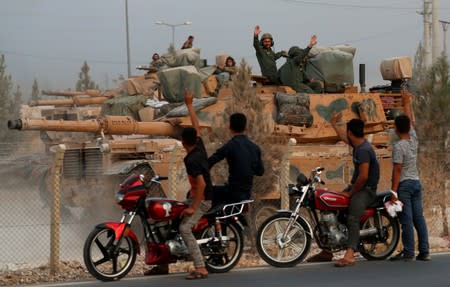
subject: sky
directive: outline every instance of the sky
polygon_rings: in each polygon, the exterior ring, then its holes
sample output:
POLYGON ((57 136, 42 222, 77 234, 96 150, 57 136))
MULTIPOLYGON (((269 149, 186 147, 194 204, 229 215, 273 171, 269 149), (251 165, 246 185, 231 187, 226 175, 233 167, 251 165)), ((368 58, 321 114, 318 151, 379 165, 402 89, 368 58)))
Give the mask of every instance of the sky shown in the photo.
MULTIPOLYGON (((253 29, 259 23, 262 33, 269 32, 274 38, 276 51, 287 50, 294 45, 305 47, 314 33, 318 36, 318 46, 330 46, 338 44, 347 44, 357 48, 354 60, 355 84, 359 81, 357 68, 361 62, 366 65, 366 78, 367 86, 388 84, 381 77, 379 66, 383 59, 400 56, 409 56, 413 59, 423 33, 423 17, 417 13, 423 9, 423 0, 308 0, 229 0, 225 1, 203 0, 128 0, 128 16, 131 70, 133 75, 140 75, 144 72, 134 69, 138 65, 148 65, 154 51, 164 55, 172 40, 172 27, 154 24, 159 20, 169 24, 180 24, 190 20, 191 25, 182 25, 175 28, 175 47, 179 48, 189 35, 195 35, 194 46, 201 49, 200 56, 210 64, 215 64, 215 55, 226 54, 232 55, 238 62, 245 59, 252 68, 254 74, 261 74, 252 45, 253 29)), ((0 54, 5 54, 8 73, 21 88, 25 98, 29 97, 34 79, 38 81, 40 89, 74 89, 83 62, 87 61, 92 79, 103 89, 114 88, 114 79, 127 75, 127 62, 125 6, 126 0, 0 0, 0 54)), ((440 20, 450 21, 450 0, 440 0, 440 20)), ((278 66, 284 64, 284 59, 279 59, 278 66)), ((441 29, 441 43, 444 34, 441 29)))

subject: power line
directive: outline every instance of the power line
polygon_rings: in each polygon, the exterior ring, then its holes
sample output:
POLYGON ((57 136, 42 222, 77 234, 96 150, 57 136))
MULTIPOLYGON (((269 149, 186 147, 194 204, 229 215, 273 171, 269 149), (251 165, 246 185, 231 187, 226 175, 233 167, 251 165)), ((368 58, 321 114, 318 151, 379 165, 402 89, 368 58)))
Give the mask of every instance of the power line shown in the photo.
MULTIPOLYGON (((295 0, 287 0, 285 1, 309 5, 321 6, 336 7, 346 8, 367 9, 379 9, 400 10, 408 10, 415 11, 419 8, 415 7, 403 7, 397 6, 375 5, 367 5, 345 4, 341 4, 326 2, 309 1, 295 0)), ((450 8, 441 8, 441 10, 446 10, 450 9, 450 8)))
POLYGON ((77 63, 86 61, 90 63, 112 64, 115 65, 124 65, 127 63, 123 61, 96 60, 94 59, 79 58, 59 57, 46 56, 30 54, 5 50, 0 50, 1 55, 2 54, 11 55, 25 57, 29 57, 38 59, 42 59, 55 61, 66 62, 77 63))
POLYGON ((371 35, 364 37, 359 38, 348 41, 343 41, 339 43, 334 44, 334 45, 345 44, 354 43, 362 41, 371 40, 394 34, 398 34, 400 30, 403 34, 403 32, 411 30, 417 30, 417 25, 413 26, 409 26, 404 28, 400 28, 393 30, 389 32, 384 32, 371 35))

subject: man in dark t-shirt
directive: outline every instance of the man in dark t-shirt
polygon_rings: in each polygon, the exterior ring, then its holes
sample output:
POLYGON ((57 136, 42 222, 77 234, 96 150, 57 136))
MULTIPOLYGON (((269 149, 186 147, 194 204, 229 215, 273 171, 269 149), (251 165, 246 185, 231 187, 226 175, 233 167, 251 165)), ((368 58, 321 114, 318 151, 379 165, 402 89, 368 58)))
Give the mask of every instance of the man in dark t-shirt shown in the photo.
MULTIPOLYGON (((185 102, 191 118, 192 126, 184 129, 181 136, 182 143, 187 153, 184 160, 189 182, 191 187, 187 195, 187 202, 190 206, 183 210, 181 215, 182 219, 179 229, 182 237, 193 260, 195 270, 185 277, 190 280, 206 278, 208 274, 201 251, 193 234, 192 229, 198 222, 202 215, 210 209, 212 202, 212 187, 207 158, 207 154, 202 139, 199 137, 200 133, 200 126, 194 109, 192 104, 194 95, 190 92, 185 92, 185 102)), ((168 265, 165 264, 156 266, 143 274, 145 275, 151 275, 168 274, 168 265)))
MULTIPOLYGON (((190 128, 186 128, 183 132, 185 136, 188 134, 192 133, 192 138, 196 137, 196 142, 192 150, 185 156, 184 160, 185 166, 192 187, 192 180, 199 176, 203 177, 205 183, 204 194, 204 200, 212 200, 212 186, 209 169, 206 150, 203 142, 201 138, 196 136, 195 129, 190 128), (190 132, 189 129, 193 129, 190 132)), ((191 194, 188 194, 187 198, 191 198, 191 194)))
POLYGON ((184 159, 186 169, 191 187, 188 194, 187 199, 189 206, 182 213, 183 218, 179 228, 182 237, 193 260, 195 269, 185 279, 195 279, 206 278, 208 274, 201 251, 193 234, 192 229, 198 222, 202 215, 210 209, 212 196, 212 186, 210 177, 206 151, 202 139, 199 137, 200 133, 200 127, 193 105, 193 94, 190 92, 185 92, 185 103, 189 112, 193 128, 185 128, 182 133, 182 143, 187 153, 184 159))
MULTIPOLYGON (((348 209, 347 225, 348 231, 348 240, 346 246, 347 248, 344 257, 335 263, 335 267, 343 267, 353 265, 355 261, 354 253, 357 249, 359 241, 359 228, 360 230, 359 220, 365 209, 376 199, 376 190, 380 176, 379 165, 375 153, 370 143, 365 140, 364 135, 364 122, 359 119, 352 119, 348 123, 345 130, 340 122, 342 114, 333 114, 331 121, 333 127, 339 137, 353 148, 353 156, 354 172, 351 180, 351 184, 341 193, 350 198, 350 203, 348 209)), ((328 261, 332 260, 333 254, 323 250, 320 253, 308 259, 309 262, 328 261)))
POLYGON ((354 253, 357 249, 359 241, 359 228, 360 230, 359 220, 365 209, 376 199, 376 189, 378 184, 380 171, 376 155, 370 143, 365 140, 364 135, 364 122, 359 119, 352 119, 347 124, 346 133, 340 128, 338 122, 340 115, 334 114, 331 120, 331 123, 336 132, 342 140, 350 145, 353 149, 353 156, 354 172, 352 177, 351 184, 342 194, 350 198, 347 221, 348 235, 347 248, 344 257, 335 263, 335 267, 343 267, 353 265, 355 261, 354 253))

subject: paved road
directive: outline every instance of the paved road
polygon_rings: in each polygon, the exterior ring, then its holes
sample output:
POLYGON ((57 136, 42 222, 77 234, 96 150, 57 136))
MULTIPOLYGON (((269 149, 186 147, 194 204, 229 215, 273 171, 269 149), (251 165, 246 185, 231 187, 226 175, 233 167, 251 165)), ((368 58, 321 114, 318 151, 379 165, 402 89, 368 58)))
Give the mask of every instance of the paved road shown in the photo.
POLYGON ((358 261, 356 265, 344 268, 337 268, 328 263, 301 264, 293 268, 280 268, 266 267, 246 269, 237 269, 225 274, 211 274, 208 279, 188 281, 184 279, 185 273, 159 277, 152 277, 126 278, 116 282, 104 283, 96 281, 88 281, 58 284, 36 285, 41 287, 48 286, 54 287, 59 286, 106 287, 130 287, 169 286, 176 287, 180 286, 187 287, 191 286, 200 287, 207 286, 222 287, 304 287, 308 286, 315 287, 335 287, 339 286, 352 287, 377 287, 381 286, 406 287, 450 287, 450 253, 433 254, 432 261, 428 262, 415 261, 409 262, 370 261, 363 260, 358 261))

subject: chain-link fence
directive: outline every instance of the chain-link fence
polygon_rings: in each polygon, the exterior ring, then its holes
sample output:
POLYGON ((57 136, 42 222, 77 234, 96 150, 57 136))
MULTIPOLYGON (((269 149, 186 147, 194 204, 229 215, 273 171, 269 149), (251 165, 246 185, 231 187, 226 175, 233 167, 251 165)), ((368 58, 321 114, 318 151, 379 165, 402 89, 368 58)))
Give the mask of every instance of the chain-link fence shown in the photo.
MULTIPOLYGON (((3 244, 0 245, 0 270, 37 266, 51 262, 52 252, 51 246, 52 238, 52 211, 51 207, 55 176, 53 168, 55 164, 54 153, 45 152, 34 140, 24 139, 21 144, 9 143, 1 143, 0 148, 0 173, 2 180, 1 190, 0 211, 3 219, 0 223, 0 239, 3 244)), ((60 261, 75 261, 82 262, 83 246, 85 240, 95 224, 109 220, 119 220, 122 211, 113 202, 115 188, 121 179, 115 178, 102 178, 99 183, 92 179, 81 179, 77 177, 69 181, 65 180, 61 181, 62 189, 60 209, 56 210, 60 215, 60 225, 55 226, 59 232, 59 247, 56 251, 60 261), (77 189, 87 189, 88 200, 77 198, 77 189), (95 200, 88 196, 97 193, 100 185, 106 190, 101 197, 95 200), (74 182, 77 188, 71 187, 74 182)), ((441 238, 448 235, 450 211, 448 199, 450 183, 440 186, 431 187, 428 181, 424 180, 425 191, 424 197, 439 191, 438 201, 425 202, 425 213, 429 228, 430 236, 441 238)), ((263 219, 272 214, 278 209, 289 207, 285 197, 280 196, 277 198, 259 199, 251 206, 249 215, 256 219, 249 235, 254 239, 256 228, 263 219)), ((288 165, 280 176, 280 189, 286 189, 288 165)), ((180 164, 167 167, 174 173, 178 173, 180 164)), ((70 160, 70 155, 66 154, 66 160, 70 160)), ((170 189, 177 188, 172 185, 170 189)), ((284 158, 289 161, 289 156, 284 158)), ((63 177, 68 175, 63 173, 63 177)))
MULTIPOLYGON (((56 232, 59 233, 57 259, 65 261, 75 260, 82 262, 83 247, 84 241, 95 224, 107 220, 117 220, 120 216, 120 210, 110 203, 109 206, 93 205, 85 207, 75 207, 69 201, 70 195, 61 199, 61 203, 53 212, 53 219, 56 211, 61 216, 52 230, 52 197, 55 177, 54 168, 55 159, 53 153, 42 152, 42 146, 36 145, 34 141, 25 141, 21 143, 1 143, 0 148, 0 176, 2 180, 1 191, 0 210, 2 217, 0 224, 0 270, 13 270, 28 267, 34 267, 49 263, 54 255, 51 251, 51 244, 56 232)), ((111 199, 114 194, 114 190, 110 190, 111 199)), ((65 186, 65 191, 69 190, 65 186)))

